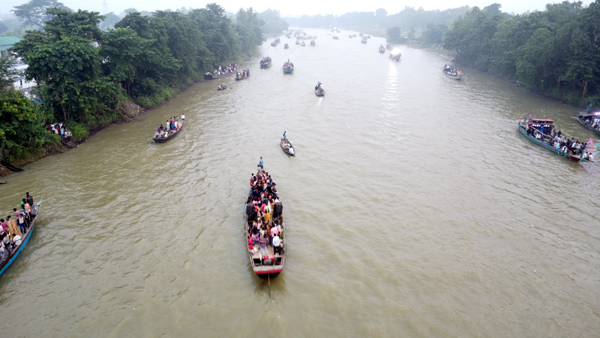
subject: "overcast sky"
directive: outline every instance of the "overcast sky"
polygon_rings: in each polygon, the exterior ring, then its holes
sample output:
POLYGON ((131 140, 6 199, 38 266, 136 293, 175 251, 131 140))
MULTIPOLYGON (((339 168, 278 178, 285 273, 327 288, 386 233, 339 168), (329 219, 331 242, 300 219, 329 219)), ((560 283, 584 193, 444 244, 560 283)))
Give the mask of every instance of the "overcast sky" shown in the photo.
MULTIPOLYGON (((406 6, 417 8, 422 7, 426 10, 444 9, 460 7, 466 5, 472 7, 477 6, 482 8, 496 2, 500 3, 504 12, 522 13, 528 11, 543 10, 548 2, 557 3, 561 1, 543 0, 499 0, 495 1, 475 0, 425 0, 409 2, 403 2, 391 0, 360 1, 343 2, 339 1, 306 0, 302 1, 284 1, 250 0, 232 0, 203 2, 187 0, 172 0, 168 1, 148 0, 129 0, 123 1, 109 0, 61 0, 64 4, 73 9, 85 9, 103 13, 103 2, 105 1, 109 12, 119 13, 128 8, 133 7, 140 11, 144 10, 149 11, 169 9, 175 10, 182 7, 193 8, 202 8, 208 3, 215 2, 227 10, 235 13, 241 8, 251 7, 260 12, 269 8, 279 10, 283 16, 295 16, 321 14, 342 14, 355 11, 374 11, 378 8, 385 8, 389 14, 396 14, 406 6)), ((5 13, 11 10, 14 6, 28 2, 23 0, 0 0, 0 13, 5 13)), ((584 5, 588 5, 593 0, 583 0, 584 5)))

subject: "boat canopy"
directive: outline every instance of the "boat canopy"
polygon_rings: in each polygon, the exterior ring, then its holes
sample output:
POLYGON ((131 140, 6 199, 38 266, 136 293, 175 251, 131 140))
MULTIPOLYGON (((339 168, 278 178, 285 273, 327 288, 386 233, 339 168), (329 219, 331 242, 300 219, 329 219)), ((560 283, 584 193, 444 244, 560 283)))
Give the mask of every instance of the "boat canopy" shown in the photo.
POLYGON ((549 119, 532 119, 532 123, 534 124, 545 125, 551 125, 553 124, 553 120, 549 119))
POLYGON ((600 117, 600 111, 592 112, 585 111, 583 112, 579 112, 578 116, 584 118, 591 117, 600 117))

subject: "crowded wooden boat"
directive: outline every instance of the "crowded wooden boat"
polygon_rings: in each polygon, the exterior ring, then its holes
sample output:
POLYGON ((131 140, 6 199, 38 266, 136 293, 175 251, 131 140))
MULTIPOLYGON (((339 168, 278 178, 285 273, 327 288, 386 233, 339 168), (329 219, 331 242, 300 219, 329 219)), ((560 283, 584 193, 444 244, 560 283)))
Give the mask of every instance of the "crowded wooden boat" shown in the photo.
POLYGON ((591 111, 586 111, 584 112, 580 112, 577 117, 578 121, 582 125, 587 129, 592 131, 600 136, 600 111, 593 112, 591 111))
POLYGON ((288 59, 289 60, 285 62, 282 68, 284 73, 286 74, 290 74, 293 72, 294 68, 294 64, 288 59))
POLYGON ((242 70, 242 72, 238 72, 237 71, 235 80, 238 81, 246 79, 250 77, 250 74, 249 69, 244 69, 246 70, 242 70))
POLYGON ((16 259, 29 241, 34 230, 36 221, 41 212, 42 198, 38 203, 34 204, 32 196, 27 191, 26 198, 21 201, 20 209, 13 208, 13 214, 0 219, 0 274, 1 276, 16 259))
POLYGON ((173 138, 180 132, 184 125, 185 117, 182 113, 181 118, 174 117, 166 120, 166 124, 164 127, 162 124, 157 127, 157 130, 152 140, 157 143, 163 143, 173 138))
POLYGON ((459 70, 450 65, 446 64, 443 68, 443 73, 448 77, 453 79, 458 80, 462 79, 463 75, 463 73, 459 70))
POLYGON ((250 181, 250 190, 245 204, 246 214, 245 230, 247 251, 251 266, 255 274, 262 278, 269 278, 277 276, 283 271, 285 260, 286 241, 285 236, 286 230, 282 213, 283 207, 279 197, 276 185, 269 173, 259 164, 257 174, 252 174, 250 181))
POLYGON ((586 142, 582 142, 564 133, 560 130, 556 130, 553 120, 547 119, 534 119, 532 113, 528 118, 517 121, 517 125, 522 134, 535 143, 555 153, 556 154, 577 162, 593 162, 593 151, 594 147, 592 141, 586 142))
POLYGON ((223 67, 220 66, 212 72, 209 72, 205 73, 205 80, 212 80, 225 77, 230 75, 236 72, 237 68, 237 64, 230 64, 230 65, 223 67))
POLYGON ((260 64, 260 68, 265 69, 270 67, 272 63, 272 61, 270 57, 268 56, 262 59, 261 58, 260 64))

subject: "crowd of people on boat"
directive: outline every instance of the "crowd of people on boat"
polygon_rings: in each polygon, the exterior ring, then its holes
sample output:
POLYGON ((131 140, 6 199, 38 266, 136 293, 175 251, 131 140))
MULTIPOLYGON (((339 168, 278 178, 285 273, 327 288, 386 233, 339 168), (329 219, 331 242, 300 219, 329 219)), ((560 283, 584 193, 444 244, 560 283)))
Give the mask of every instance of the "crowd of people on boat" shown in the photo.
POLYGON ((0 219, 0 262, 4 262, 19 247, 29 231, 34 220, 37 214, 33 200, 33 197, 27 192, 25 197, 20 204, 20 209, 13 208, 13 214, 0 219))
POLYGON ((279 198, 275 183, 272 179, 268 172, 263 170, 262 156, 258 166, 257 174, 251 174, 250 185, 250 192, 246 202, 248 248, 249 252, 253 255, 258 253, 261 265, 278 265, 284 250, 283 237, 283 228, 281 216, 283 208, 279 198), (272 253, 268 248, 273 247, 272 253), (279 253, 279 257, 275 256, 279 253))
POLYGON ((581 159, 591 159, 591 155, 586 151, 587 143, 581 142, 562 133, 561 130, 556 131, 553 124, 548 124, 545 125, 533 123, 532 119, 529 117, 526 130, 527 134, 539 141, 544 143, 560 151, 565 154, 579 157, 581 159))
POLYGON ((266 64, 271 62, 272 61, 270 57, 268 56, 264 58, 263 58, 260 63, 262 64, 266 64))
POLYGON ((594 129, 600 130, 600 116, 595 116, 597 117, 590 117, 585 120, 585 125, 590 127, 594 129))
POLYGON ((236 78, 238 79, 242 79, 247 77, 251 75, 250 74, 249 69, 246 69, 241 72, 237 72, 236 74, 236 78))
POLYGON ((458 76, 462 75, 462 72, 455 68, 450 65, 446 64, 443 69, 446 74, 453 76, 458 76))
POLYGON ((289 67, 293 68, 294 66, 294 65, 290 60, 289 58, 284 64, 283 67, 285 68, 289 68, 289 67))
POLYGON ((185 115, 183 114, 182 114, 180 119, 175 116, 174 117, 167 120, 166 119, 166 124, 164 127, 162 124, 158 125, 157 130, 156 137, 166 138, 167 137, 181 128, 182 124, 185 119, 185 115))
MULTIPOLYGON (((216 68, 214 71, 212 74, 212 75, 217 76, 227 74, 233 72, 237 70, 237 64, 231 64, 225 67, 219 66, 217 70, 216 68)), ((207 73, 210 74, 212 73, 207 73)))
POLYGON ((72 133, 71 131, 67 129, 63 122, 48 125, 48 131, 54 134, 60 135, 62 140, 66 142, 70 142, 71 141, 72 133))

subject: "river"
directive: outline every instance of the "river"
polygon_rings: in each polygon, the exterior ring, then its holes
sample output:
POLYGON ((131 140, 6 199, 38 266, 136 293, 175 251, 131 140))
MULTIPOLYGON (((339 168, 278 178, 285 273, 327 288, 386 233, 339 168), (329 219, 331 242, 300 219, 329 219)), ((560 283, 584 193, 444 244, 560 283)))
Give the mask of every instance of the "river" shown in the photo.
POLYGON ((29 190, 36 200, 43 198, 43 211, 31 240, 16 262, 0 277, 0 332, 7 337, 152 337, 156 336, 317 337, 596 337, 600 336, 599 167, 597 163, 572 163, 530 142, 517 131, 515 120, 526 117, 532 109, 536 117, 554 119, 560 130, 585 141, 595 136, 578 124, 574 108, 532 94, 512 84, 466 68, 464 81, 448 80, 440 70, 450 59, 432 52, 401 46, 402 58, 397 64, 376 51, 384 39, 372 37, 365 46, 344 30, 335 41, 326 30, 307 30, 307 34, 317 34, 316 47, 299 47, 284 36, 279 47, 270 47, 271 39, 260 48, 274 60, 271 69, 259 69, 258 58, 247 63, 252 75, 245 81, 224 80, 230 87, 217 93, 218 80, 200 83, 131 122, 112 126, 94 135, 79 148, 29 164, 24 172, 8 176, 9 185, 0 186, 0 205, 5 216, 29 190), (272 302, 268 296, 267 282, 254 276, 244 251, 244 204, 251 172, 255 171, 260 156, 276 183, 283 202, 287 228, 286 270, 271 282, 272 302), (183 132, 165 144, 150 143, 156 125, 181 112, 188 118, 183 132), (287 158, 278 145, 284 129, 296 148, 297 158, 287 158), (280 67, 289 57, 296 67, 293 75, 283 75, 280 67), (319 99, 312 92, 317 81, 322 82, 327 94, 319 99))

